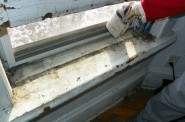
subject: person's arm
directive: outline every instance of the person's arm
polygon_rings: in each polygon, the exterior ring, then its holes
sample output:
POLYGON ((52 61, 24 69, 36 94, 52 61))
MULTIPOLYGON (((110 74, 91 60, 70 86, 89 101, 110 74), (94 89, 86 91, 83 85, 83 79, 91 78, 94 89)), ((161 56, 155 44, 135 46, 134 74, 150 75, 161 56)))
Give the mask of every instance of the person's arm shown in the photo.
POLYGON ((131 24, 136 18, 140 18, 141 19, 143 23, 156 20, 170 16, 178 14, 185 12, 185 0, 140 0, 142 1, 137 1, 125 2, 122 7, 123 8, 118 9, 116 12, 107 24, 106 26, 110 33, 116 38, 124 34, 128 28, 131 24))
POLYGON ((185 0, 141 0, 141 3, 143 8, 145 12, 146 20, 148 21, 152 21, 166 17, 178 14, 185 12, 185 0))

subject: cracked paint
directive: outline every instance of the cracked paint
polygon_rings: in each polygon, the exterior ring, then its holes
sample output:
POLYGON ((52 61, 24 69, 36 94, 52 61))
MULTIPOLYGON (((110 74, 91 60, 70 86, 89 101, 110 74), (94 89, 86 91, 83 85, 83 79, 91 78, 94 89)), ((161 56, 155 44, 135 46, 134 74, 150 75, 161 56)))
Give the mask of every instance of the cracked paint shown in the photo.
MULTIPOLYGON (((0 12, 0 17, 2 17, 3 18, 4 22, 8 20, 10 21, 11 25, 11 27, 14 27, 20 25, 38 21, 43 20, 44 15, 47 15, 48 13, 52 13, 52 17, 50 14, 49 17, 49 18, 53 17, 62 16, 67 14, 74 13, 82 11, 100 7, 113 4, 120 3, 124 1, 124 0, 100 0, 85 0, 87 1, 79 0, 52 0, 54 1, 46 0, 28 0, 26 1, 22 0, 16 1, 18 0, 10 0, 6 2, 1 2, 3 7, 6 14, 6 16, 0 12)), ((1 22, 0 20, 0 26, 3 22, 3 21, 1 22)))
MULTIPOLYGON (((101 82, 108 78, 125 69, 133 65, 147 57, 155 53, 165 47, 159 46, 161 45, 165 46, 162 44, 169 41, 164 39, 153 42, 146 42, 132 38, 125 40, 118 43, 105 48, 90 56, 85 56, 78 59, 78 60, 67 63, 48 70, 41 73, 36 76, 32 76, 35 78, 27 78, 20 82, 26 82, 26 83, 14 88, 13 87, 14 101, 14 109, 13 107, 10 117, 10 121, 18 117, 35 109, 37 109, 37 115, 43 112, 44 105, 49 106, 52 108, 58 104, 52 100, 56 99, 56 98, 60 99, 60 103, 69 100, 69 98, 83 92, 84 90, 96 85, 101 82), (125 43, 131 41, 132 41, 136 51, 137 56, 135 56, 130 64, 126 64, 129 58, 127 54, 127 50, 125 48, 125 43)), ((27 117, 31 118, 34 116, 32 112, 32 115, 27 117)), ((17 73, 21 75, 21 72, 17 73)), ((60 61, 64 58, 61 58, 60 61)), ((30 71, 34 72, 35 70, 30 71)), ((26 68, 24 65, 24 69, 26 68)))
POLYGON ((111 6, 101 7, 101 8, 85 11, 67 15, 59 17, 53 18, 52 19, 50 18, 54 15, 52 13, 48 13, 44 16, 42 17, 43 21, 32 23, 25 25, 20 26, 8 29, 9 34, 11 41, 13 49, 14 48, 21 46, 38 41, 55 36, 64 34, 81 29, 102 23, 107 22, 118 7, 121 7, 121 5, 113 5, 111 6))

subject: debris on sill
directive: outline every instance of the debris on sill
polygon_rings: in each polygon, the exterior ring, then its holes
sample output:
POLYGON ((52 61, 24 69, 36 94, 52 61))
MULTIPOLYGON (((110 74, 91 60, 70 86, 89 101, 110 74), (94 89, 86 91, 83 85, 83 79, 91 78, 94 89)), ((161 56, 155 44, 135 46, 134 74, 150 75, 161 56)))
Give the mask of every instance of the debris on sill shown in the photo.
MULTIPOLYGON (((94 52, 84 56, 51 69, 38 74, 30 78, 23 79, 17 83, 25 82, 23 84, 17 87, 13 88, 14 100, 14 107, 12 111, 11 120, 16 119, 14 118, 20 117, 27 112, 28 113, 33 110, 37 108, 42 114, 44 107, 49 106, 52 107, 58 105, 67 100, 79 94, 103 81, 117 73, 124 70, 124 69, 129 68, 134 64, 129 65, 124 63, 134 61, 138 62, 147 57, 153 54, 174 42, 172 39, 169 43, 164 43, 169 40, 161 40, 153 42, 144 42, 144 41, 128 39, 117 43, 94 52), (134 42, 133 43, 136 53, 137 54, 129 59, 127 50, 125 49, 125 45, 126 41, 134 42), (56 104, 55 99, 60 99, 56 104), (155 48, 159 46, 161 48, 155 48), (54 105, 50 106, 50 105, 54 103, 54 105), (137 57, 141 56, 141 58, 137 57)), ((38 68, 38 65, 34 65, 35 68, 38 68)), ((62 60, 61 56, 58 62, 62 60)), ((20 71, 18 74, 23 75, 20 71)))
POLYGON ((145 53, 143 50, 142 52, 140 52, 137 54, 129 58, 129 60, 125 63, 127 64, 131 62, 137 58, 141 55, 145 53))
MULTIPOLYGON (((26 77, 27 74, 24 73, 29 72, 23 68, 27 66, 21 66, 16 69, 12 70, 11 74, 13 74, 12 79, 13 82, 14 80, 14 87, 16 87, 24 85, 26 83, 28 83, 33 80, 38 78, 39 77, 47 74, 50 75, 50 73, 55 74, 55 70, 62 68, 66 66, 71 65, 78 62, 83 61, 83 60, 101 53, 107 51, 108 49, 110 53, 114 53, 119 56, 121 56, 120 55, 124 57, 125 55, 125 59, 126 64, 127 64, 134 60, 139 56, 143 54, 145 52, 141 52, 135 55, 128 59, 128 54, 124 47, 123 46, 126 41, 124 42, 118 42, 109 46, 103 48, 99 50, 97 50, 93 52, 82 56, 78 58, 67 62, 61 65, 56 66, 51 69, 45 70, 35 75, 30 76, 26 77), (120 52, 118 50, 124 51, 123 55, 122 53, 121 55, 120 52), (126 62, 126 60, 127 60, 129 61, 126 62)), ((148 47, 144 47, 150 42, 145 42, 137 40, 133 40, 135 41, 132 41, 137 48, 141 48, 136 45, 141 45, 145 48, 142 49, 144 49, 148 47)), ((37 62, 28 65, 33 65, 32 68, 33 71, 32 72, 36 71, 39 68, 43 68, 46 66, 42 66, 39 62, 37 62)), ((112 66, 109 64, 104 64, 104 67, 108 69, 112 66)), ((52 75, 53 78, 54 76, 57 80, 58 76, 56 75, 52 75)), ((62 60, 62 57, 58 57, 60 58, 55 61, 62 60)), ((77 78, 76 82, 77 81, 79 81, 82 79, 77 78)), ((120 68, 119 65, 115 67, 118 68, 120 68)), ((139 49, 140 50, 143 48, 139 49)), ((51 62, 54 63, 56 62, 51 62)), ((45 63, 44 61, 43 63, 45 63)))

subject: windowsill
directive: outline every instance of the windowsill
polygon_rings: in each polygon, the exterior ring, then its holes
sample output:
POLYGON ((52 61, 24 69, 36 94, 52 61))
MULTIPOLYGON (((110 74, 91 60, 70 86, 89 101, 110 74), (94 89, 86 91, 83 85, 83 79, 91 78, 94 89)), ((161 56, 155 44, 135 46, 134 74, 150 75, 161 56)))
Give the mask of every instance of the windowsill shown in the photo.
POLYGON ((14 76, 15 84, 21 85, 13 88, 13 95, 14 105, 10 115, 10 121, 14 120, 18 122, 21 118, 22 121, 27 121, 34 118, 43 112, 44 108, 49 106, 51 108, 55 107, 82 93, 112 76, 116 73, 145 59, 156 53, 175 42, 176 38, 176 34, 171 34, 160 39, 153 41, 143 41, 133 38, 131 34, 127 33, 126 35, 117 39, 110 37, 75 48, 53 56, 48 57, 38 62, 23 66, 14 72, 14 76), (129 56, 134 59, 129 61, 129 56))

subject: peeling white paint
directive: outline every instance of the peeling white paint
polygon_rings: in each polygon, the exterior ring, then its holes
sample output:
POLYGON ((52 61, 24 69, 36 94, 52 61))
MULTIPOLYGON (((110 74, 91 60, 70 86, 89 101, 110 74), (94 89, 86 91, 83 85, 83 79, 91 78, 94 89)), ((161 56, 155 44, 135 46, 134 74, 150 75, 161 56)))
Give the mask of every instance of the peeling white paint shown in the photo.
POLYGON ((13 48, 37 41, 38 41, 51 37, 71 32, 75 30, 81 29, 87 27, 101 23, 106 22, 110 19, 112 15, 116 10, 117 8, 121 7, 121 4, 117 5, 113 5, 100 8, 86 11, 72 14, 50 19, 49 18, 43 21, 38 22, 20 26, 12 28, 9 28, 8 30, 13 48))
MULTIPOLYGON (((33 22, 40 21, 42 17, 48 13, 52 13, 54 18, 55 17, 60 16, 71 13, 87 10, 94 8, 101 7, 107 5, 119 3, 125 1, 123 0, 80 0, 37 0, 9 0, 6 2, 2 4, 8 9, 6 10, 11 26, 12 27, 33 22)), ((1 13, 0 16, 2 16, 1 13)), ((3 18, 5 17, 4 15, 3 18)))
POLYGON ((92 53, 100 50, 107 47, 125 40, 130 38, 133 37, 130 33, 126 34, 125 33, 124 37, 120 37, 119 39, 115 39, 112 37, 105 38, 88 44, 82 45, 78 47, 71 49, 67 51, 62 52, 51 56, 49 56, 46 58, 37 63, 31 64, 24 66, 18 67, 13 73, 13 75, 12 80, 16 82, 14 83, 18 83, 25 79, 29 77, 37 74, 47 70, 58 66, 66 63, 70 61, 74 60, 92 53))
POLYGON ((32 113, 31 116, 27 116, 27 119, 39 114, 43 111, 44 106, 41 106, 46 104, 52 108, 64 102, 90 88, 96 85, 106 79, 112 76, 117 72, 122 70, 128 66, 134 65, 137 62, 153 54, 174 42, 174 39, 170 40, 168 37, 163 39, 152 42, 146 42, 139 40, 133 38, 119 43, 119 44, 108 47, 89 57, 83 57, 76 61, 70 63, 66 65, 62 65, 56 68, 51 69, 32 78, 25 79, 27 83, 19 87, 13 88, 14 98, 14 107, 11 113, 10 120, 13 120, 18 117, 30 111, 35 110, 36 113, 32 113), (125 42, 132 42, 137 54, 144 51, 145 53, 134 60, 128 64, 125 63, 129 60, 125 46, 125 42), (56 97, 58 100, 58 102, 55 102, 56 97))

